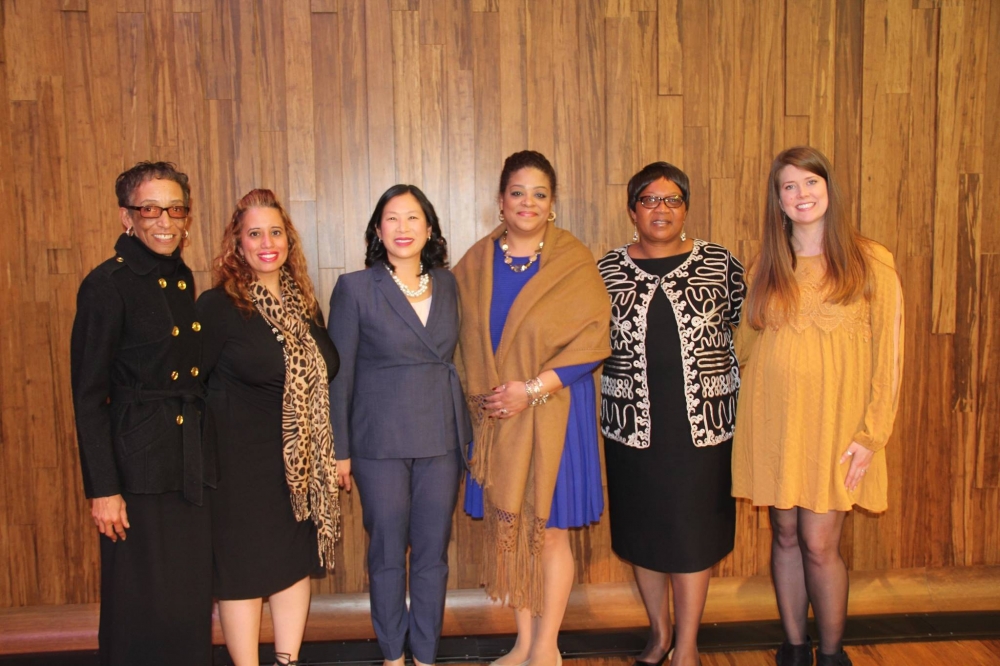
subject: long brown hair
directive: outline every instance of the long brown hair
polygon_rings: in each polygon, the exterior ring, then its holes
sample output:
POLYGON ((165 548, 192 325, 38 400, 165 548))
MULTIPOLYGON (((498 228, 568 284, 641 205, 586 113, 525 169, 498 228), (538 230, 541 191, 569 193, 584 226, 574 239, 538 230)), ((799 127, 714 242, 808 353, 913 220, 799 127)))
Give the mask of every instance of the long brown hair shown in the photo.
POLYGON ((237 251, 239 247, 245 213, 252 208, 271 208, 278 211, 283 221, 288 241, 288 256, 284 266, 301 291, 310 318, 315 319, 320 308, 309 276, 300 238, 289 216, 272 191, 267 189, 253 189, 240 199, 224 232, 219 254, 213 262, 214 287, 221 286, 239 309, 249 316, 256 310, 250 298, 248 288, 256 279, 254 272, 241 258, 237 251))
POLYGON ((745 317, 753 329, 761 330, 768 324, 777 325, 785 321, 797 311, 799 294, 795 277, 796 257, 791 243, 792 225, 781 207, 779 172, 790 165, 819 176, 826 181, 829 203, 824 218, 823 252, 826 262, 825 286, 827 302, 842 304, 851 302, 860 296, 871 298, 872 288, 864 246, 865 240, 851 225, 845 204, 828 159, 819 151, 809 146, 797 146, 785 150, 774 159, 769 173, 761 248, 752 268, 747 298, 744 308, 745 317))

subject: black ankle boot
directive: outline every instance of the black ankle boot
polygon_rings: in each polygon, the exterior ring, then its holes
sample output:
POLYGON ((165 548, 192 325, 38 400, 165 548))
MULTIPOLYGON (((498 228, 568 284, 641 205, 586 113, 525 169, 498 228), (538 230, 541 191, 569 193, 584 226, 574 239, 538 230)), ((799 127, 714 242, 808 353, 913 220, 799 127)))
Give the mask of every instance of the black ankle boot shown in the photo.
MULTIPOLYGON (((776 662, 777 666, 812 666, 813 662, 812 646, 811 641, 807 636, 806 643, 798 645, 794 645, 786 641, 782 643, 777 652, 776 657, 776 662)), ((831 662, 832 665, 837 662, 831 662)))
POLYGON ((849 657, 843 649, 839 649, 838 653, 830 655, 817 651, 817 666, 853 666, 853 663, 849 657))

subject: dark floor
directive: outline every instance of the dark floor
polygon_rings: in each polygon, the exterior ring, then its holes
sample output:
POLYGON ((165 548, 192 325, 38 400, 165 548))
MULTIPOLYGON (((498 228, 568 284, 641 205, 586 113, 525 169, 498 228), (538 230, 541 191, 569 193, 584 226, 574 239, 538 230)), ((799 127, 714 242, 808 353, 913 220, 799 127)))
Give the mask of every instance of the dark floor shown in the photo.
MULTIPOLYGON (((947 613, 849 618, 845 634, 845 644, 849 646, 928 641, 970 641, 1000 638, 1000 613, 947 613)), ((704 654, 774 649, 782 640, 781 628, 777 621, 702 625, 699 635, 699 647, 704 654)), ((611 657, 628 657, 636 654, 645 646, 646 630, 615 632, 568 632, 560 635, 560 646, 564 657, 586 661, 611 657)), ((338 664, 368 664, 381 662, 382 658, 375 641, 354 641, 350 642, 310 643, 302 647, 301 662, 315 666, 338 664)), ((488 662, 504 654, 513 644, 513 636, 443 637, 439 651, 439 663, 488 662)), ((0 657, 0 665, 13 664, 24 666, 98 666, 96 652, 0 657)), ((232 664, 224 647, 216 647, 213 662, 218 666, 232 664)), ((273 646, 261 646, 261 664, 272 663, 273 646)))

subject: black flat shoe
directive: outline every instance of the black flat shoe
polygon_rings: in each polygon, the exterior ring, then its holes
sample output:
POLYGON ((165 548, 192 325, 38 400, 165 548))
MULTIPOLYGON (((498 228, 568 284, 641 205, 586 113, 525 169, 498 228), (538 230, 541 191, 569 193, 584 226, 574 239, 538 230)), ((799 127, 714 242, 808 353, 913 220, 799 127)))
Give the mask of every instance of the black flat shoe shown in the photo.
POLYGON ((817 660, 816 662, 817 666, 853 666, 853 662, 842 648, 837 654, 829 655, 817 651, 817 660))
MULTIPOLYGON (((786 641, 782 643, 777 652, 775 659, 777 666, 813 666, 813 657, 811 640, 807 637, 806 643, 798 645, 794 645, 786 641)), ((838 662, 830 662, 831 666, 838 662)))

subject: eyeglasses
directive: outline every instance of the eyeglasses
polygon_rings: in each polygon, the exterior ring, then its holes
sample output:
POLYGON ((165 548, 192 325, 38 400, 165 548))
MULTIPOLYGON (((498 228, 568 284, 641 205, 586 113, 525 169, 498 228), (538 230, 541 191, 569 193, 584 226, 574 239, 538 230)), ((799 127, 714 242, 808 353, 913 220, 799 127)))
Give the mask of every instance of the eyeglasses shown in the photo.
POLYGON ((651 210, 657 208, 661 201, 669 208, 675 209, 684 205, 684 198, 675 195, 667 197, 649 195, 640 197, 638 200, 643 207, 651 210))
POLYGON ((147 219, 158 219, 165 210, 169 217, 175 219, 183 219, 187 217, 190 211, 190 207, 184 206, 176 206, 163 207, 152 205, 136 206, 126 205, 125 208, 131 210, 139 212, 141 217, 147 219))

